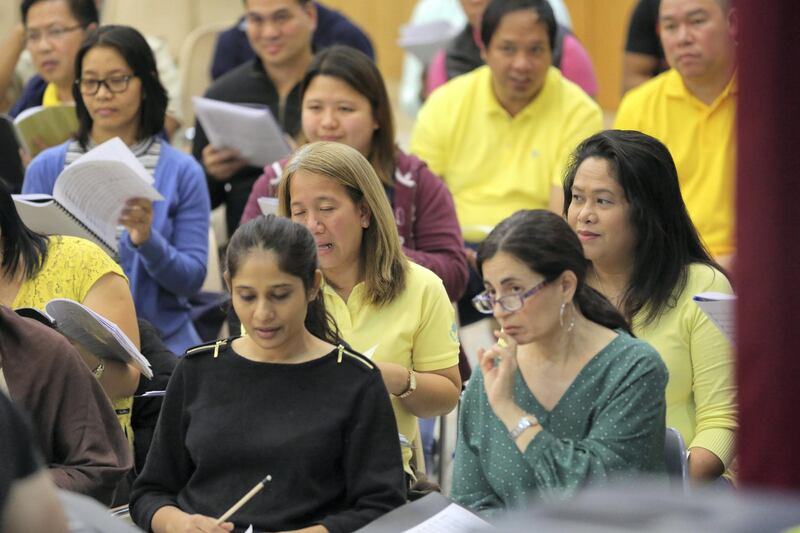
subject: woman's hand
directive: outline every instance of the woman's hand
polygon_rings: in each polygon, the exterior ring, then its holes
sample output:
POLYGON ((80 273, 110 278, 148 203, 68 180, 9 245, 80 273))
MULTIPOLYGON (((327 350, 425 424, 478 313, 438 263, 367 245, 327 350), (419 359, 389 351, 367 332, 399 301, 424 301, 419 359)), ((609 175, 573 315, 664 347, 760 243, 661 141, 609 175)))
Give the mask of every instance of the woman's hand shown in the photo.
POLYGON ((137 247, 146 242, 150 238, 152 222, 152 202, 144 198, 132 198, 127 201, 125 206, 122 211, 118 223, 122 225, 127 229, 131 242, 137 247))
POLYGON ((390 362, 375 362, 381 373, 382 378, 387 389, 390 394, 397 396, 405 392, 408 386, 408 382, 409 370, 405 367, 399 364, 390 362))
POLYGON ((247 161, 241 157, 238 150, 231 148, 216 148, 209 144, 202 151, 202 161, 207 174, 220 181, 227 181, 237 172, 247 165, 247 161))
POLYGON ((188 514, 173 506, 165 506, 156 511, 151 522, 151 529, 156 533, 226 533, 234 530, 234 524, 231 522, 225 522, 216 526, 216 519, 211 517, 198 514, 188 514))
POLYGON ((499 341, 488 350, 478 349, 478 359, 484 379, 484 387, 490 405, 495 413, 513 403, 513 387, 515 375, 518 367, 517 360, 517 342, 510 336, 501 330, 493 332, 499 341))

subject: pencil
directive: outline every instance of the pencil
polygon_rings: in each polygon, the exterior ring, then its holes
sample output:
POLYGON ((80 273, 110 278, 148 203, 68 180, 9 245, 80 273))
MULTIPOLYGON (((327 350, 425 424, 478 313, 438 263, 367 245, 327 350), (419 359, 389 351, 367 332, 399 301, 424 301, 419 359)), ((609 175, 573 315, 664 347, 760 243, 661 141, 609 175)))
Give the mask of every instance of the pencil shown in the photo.
POLYGON ((216 520, 215 525, 219 525, 226 521, 229 518, 252 498, 265 487, 266 483, 270 482, 272 479, 271 475, 268 475, 257 484, 237 502, 231 507, 221 516, 216 520))

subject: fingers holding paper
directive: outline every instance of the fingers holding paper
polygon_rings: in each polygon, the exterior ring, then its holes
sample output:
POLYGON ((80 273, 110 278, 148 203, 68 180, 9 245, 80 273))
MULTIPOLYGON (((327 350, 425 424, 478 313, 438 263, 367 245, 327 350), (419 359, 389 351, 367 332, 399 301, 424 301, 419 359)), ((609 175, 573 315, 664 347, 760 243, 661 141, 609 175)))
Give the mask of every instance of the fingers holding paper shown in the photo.
POLYGON ((249 164, 242 158, 238 150, 231 148, 217 148, 209 144, 202 151, 202 160, 207 174, 220 181, 226 181, 231 178, 234 174, 249 164))
POLYGON ((226 533, 234 530, 234 524, 231 522, 225 522, 219 525, 216 524, 216 519, 199 514, 187 515, 180 522, 177 529, 172 529, 181 533, 226 533))
POLYGON ((153 214, 152 202, 144 198, 131 198, 126 203, 121 213, 118 223, 124 226, 127 230, 131 241, 135 246, 139 246, 147 241, 150 238, 153 214))
POLYGON ((478 358, 484 380, 484 387, 490 405, 495 408, 504 402, 513 401, 512 397, 513 385, 517 368, 517 344, 513 337, 500 330, 493 332, 499 341, 488 349, 478 349, 478 358))

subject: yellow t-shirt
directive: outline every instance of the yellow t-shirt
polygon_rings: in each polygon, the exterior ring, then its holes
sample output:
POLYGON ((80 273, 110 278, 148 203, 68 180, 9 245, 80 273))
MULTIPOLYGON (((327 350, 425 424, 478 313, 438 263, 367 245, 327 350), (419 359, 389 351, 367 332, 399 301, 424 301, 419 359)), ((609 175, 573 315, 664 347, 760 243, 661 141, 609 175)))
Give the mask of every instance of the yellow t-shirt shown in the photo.
POLYGON ((47 107, 61 105, 61 102, 58 96, 58 91, 56 85, 51 82, 46 86, 44 94, 43 92, 42 105, 43 107, 47 107))
MULTIPOLYGON (((429 270, 410 262, 405 290, 392 301, 378 308, 365 300, 365 286, 363 282, 355 285, 346 303, 328 284, 323 287, 326 308, 336 321, 343 339, 361 354, 373 351, 372 360, 396 363, 419 372, 425 372, 446 369, 457 365, 459 347, 454 311, 441 280, 429 270)), ((415 416, 405 409, 401 400, 391 397, 399 432, 412 442, 418 435, 418 422, 415 416)), ((412 450, 403 448, 404 467, 407 471, 412 450)))
POLYGON ((579 87, 563 77, 557 69, 550 67, 541 93, 513 118, 502 107, 494 95, 491 71, 487 65, 455 78, 434 92, 420 110, 411 140, 411 151, 426 162, 431 170, 442 178, 452 193, 464 237, 467 242, 481 242, 493 226, 520 209, 548 208, 552 185, 561 186, 564 172, 569 156, 579 142, 602 129, 602 115, 599 106, 579 87))
POLYGON ((735 127, 737 85, 735 75, 722 93, 711 105, 707 105, 689 93, 677 71, 669 70, 626 94, 621 103, 614 124, 614 128, 637 130, 657 138, 668 147, 676 164, 683 199, 693 222, 712 255, 719 258, 734 253, 736 132, 735 127))
POLYGON ((666 423, 680 431, 688 447, 702 447, 716 454, 727 468, 733 459, 735 434, 737 423, 732 345, 692 299, 695 294, 708 291, 732 294, 732 288, 727 278, 720 271, 698 263, 690 266, 686 286, 673 307, 661 315, 659 319, 644 327, 638 326, 644 314, 641 310, 633 320, 633 331, 636 336, 652 345, 662 357, 670 374, 665 394, 667 406, 666 423))
MULTIPOLYGON (((69 236, 50 236, 47 256, 44 264, 36 276, 23 282, 13 304, 13 308, 30 307, 43 310, 46 304, 54 298, 66 298, 82 303, 92 286, 106 274, 113 273, 127 279, 120 265, 116 263, 101 249, 91 241, 69 236)), ((115 410, 131 446, 133 442, 133 434, 131 424, 132 396, 112 402, 115 410)))

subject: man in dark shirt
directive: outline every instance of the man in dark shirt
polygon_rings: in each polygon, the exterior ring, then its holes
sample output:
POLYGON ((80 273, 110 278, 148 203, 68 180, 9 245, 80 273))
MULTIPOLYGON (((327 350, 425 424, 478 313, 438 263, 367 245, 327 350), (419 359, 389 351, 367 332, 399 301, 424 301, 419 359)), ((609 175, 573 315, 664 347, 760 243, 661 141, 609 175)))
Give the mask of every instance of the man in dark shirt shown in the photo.
MULTIPOLYGON (((206 97, 227 102, 267 106, 284 132, 293 137, 300 131, 300 82, 313 57, 311 37, 317 25, 317 10, 312 0, 245 0, 246 35, 257 57, 236 68, 214 82, 206 93, 206 97)), ((235 148, 217 148, 210 145, 203 129, 198 122, 193 147, 193 154, 202 164, 206 173, 212 205, 212 208, 224 203, 226 207, 226 219, 229 236, 235 231, 254 182, 262 169, 248 165, 235 148)))
POLYGON ((639 0, 631 15, 623 60, 623 93, 637 86, 658 74, 664 71, 668 68, 659 36, 658 21, 660 0, 639 0))
MULTIPOLYGON (((344 15, 317 2, 313 2, 317 11, 317 27, 312 36, 312 46, 315 52, 338 43, 358 49, 374 60, 374 48, 369 38, 360 28, 344 15)), ((255 58, 255 53, 248 40, 246 33, 246 20, 244 16, 234 26, 220 33, 215 47, 211 70, 212 79, 216 79, 236 67, 255 58)))

